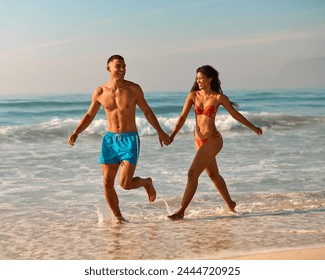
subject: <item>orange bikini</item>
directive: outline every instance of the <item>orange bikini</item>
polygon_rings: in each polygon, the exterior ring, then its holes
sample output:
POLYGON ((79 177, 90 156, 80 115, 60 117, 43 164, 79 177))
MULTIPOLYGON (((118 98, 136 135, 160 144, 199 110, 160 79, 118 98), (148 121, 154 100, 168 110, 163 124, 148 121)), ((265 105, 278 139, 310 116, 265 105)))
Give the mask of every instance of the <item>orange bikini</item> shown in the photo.
POLYGON ((211 136, 210 137, 203 139, 199 138, 195 138, 195 140, 199 147, 200 147, 205 143, 206 143, 211 136))
MULTIPOLYGON (((216 112, 214 106, 208 106, 202 109, 199 106, 195 105, 194 107, 194 111, 196 115, 202 115, 202 114, 208 117, 214 117, 216 112)), ((195 140, 199 147, 200 147, 205 143, 206 143, 211 136, 207 137, 209 138, 200 139, 202 138, 195 138, 195 140)))
POLYGON ((215 113, 215 111, 214 106, 208 106, 203 109, 202 110, 199 106, 195 105, 194 110, 195 114, 198 115, 202 115, 202 114, 207 116, 210 117, 214 117, 215 113))

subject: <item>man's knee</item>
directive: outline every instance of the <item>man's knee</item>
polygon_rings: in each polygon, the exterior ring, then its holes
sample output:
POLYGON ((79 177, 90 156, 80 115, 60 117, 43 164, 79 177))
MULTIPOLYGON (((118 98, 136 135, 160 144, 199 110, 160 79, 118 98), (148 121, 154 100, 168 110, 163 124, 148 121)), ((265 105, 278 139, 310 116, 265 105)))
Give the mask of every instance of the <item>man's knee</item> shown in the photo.
POLYGON ((114 183, 115 179, 117 173, 118 165, 115 167, 111 165, 102 165, 103 183, 105 187, 114 187, 114 183))
POLYGON ((114 178, 112 178, 108 176, 106 178, 106 175, 103 179, 103 183, 105 188, 107 189, 114 188, 114 178))
POLYGON ((132 179, 130 179, 126 177, 123 177, 119 179, 119 183, 122 188, 126 190, 130 189, 131 183, 132 183, 132 179))

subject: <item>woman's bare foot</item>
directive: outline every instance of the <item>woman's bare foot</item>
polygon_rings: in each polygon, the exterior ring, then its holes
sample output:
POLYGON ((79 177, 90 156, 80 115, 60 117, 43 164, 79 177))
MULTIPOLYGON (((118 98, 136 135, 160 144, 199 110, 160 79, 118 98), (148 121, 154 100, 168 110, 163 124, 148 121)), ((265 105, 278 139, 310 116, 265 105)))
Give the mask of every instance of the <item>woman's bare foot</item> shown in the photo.
POLYGON ((181 220, 184 218, 184 213, 182 212, 177 212, 171 215, 167 216, 168 218, 174 221, 181 220))
POLYGON ((125 218, 121 216, 122 217, 115 217, 115 220, 116 224, 122 224, 130 222, 129 221, 125 219, 125 218))
POLYGON ((235 208, 236 206, 236 202, 234 201, 233 200, 229 206, 228 204, 228 212, 231 214, 235 214, 236 212, 235 208))
POLYGON ((155 201, 156 197, 156 191, 153 185, 153 183, 151 178, 147 178, 146 181, 147 181, 147 185, 144 186, 148 195, 149 202, 151 203, 155 201))

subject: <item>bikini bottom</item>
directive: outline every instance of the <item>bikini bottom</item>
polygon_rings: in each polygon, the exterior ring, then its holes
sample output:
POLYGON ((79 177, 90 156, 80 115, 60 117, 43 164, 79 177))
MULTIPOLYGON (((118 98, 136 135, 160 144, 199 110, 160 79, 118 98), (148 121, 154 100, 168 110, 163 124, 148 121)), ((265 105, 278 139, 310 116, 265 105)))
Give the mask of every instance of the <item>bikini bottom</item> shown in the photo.
POLYGON ((212 137, 216 135, 218 137, 222 137, 220 133, 217 131, 216 134, 212 134, 212 135, 208 137, 203 139, 199 138, 195 138, 195 140, 199 147, 200 147, 205 143, 212 137))

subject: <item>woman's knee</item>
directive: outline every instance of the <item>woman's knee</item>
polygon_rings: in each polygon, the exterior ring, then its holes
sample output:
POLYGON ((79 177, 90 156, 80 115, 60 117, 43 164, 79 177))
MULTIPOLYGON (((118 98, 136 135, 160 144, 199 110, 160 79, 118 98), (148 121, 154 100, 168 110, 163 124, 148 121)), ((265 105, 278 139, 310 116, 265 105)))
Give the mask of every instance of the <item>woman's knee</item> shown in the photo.
POLYGON ((216 172, 212 172, 214 173, 208 173, 209 178, 213 181, 217 181, 221 179, 222 178, 220 174, 216 172))
POLYGON ((200 174, 195 170, 191 168, 190 168, 187 175, 188 175, 188 179, 191 180, 197 180, 200 174))

